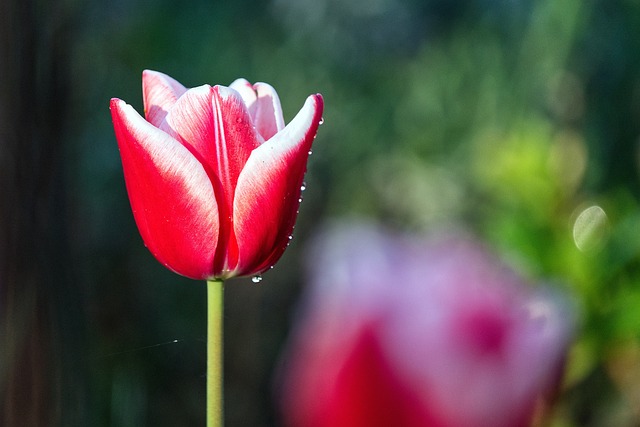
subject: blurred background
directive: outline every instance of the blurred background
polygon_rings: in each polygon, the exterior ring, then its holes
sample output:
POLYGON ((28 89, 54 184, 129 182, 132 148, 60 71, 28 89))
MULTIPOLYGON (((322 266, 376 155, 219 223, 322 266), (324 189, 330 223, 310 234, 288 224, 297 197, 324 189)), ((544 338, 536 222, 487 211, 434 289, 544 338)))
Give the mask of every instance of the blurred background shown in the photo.
POLYGON ((146 68, 165 72, 186 85, 228 84, 238 77, 272 83, 281 97, 286 122, 296 114, 308 94, 322 92, 327 106, 306 177, 307 186, 292 245, 259 285, 243 278, 227 282, 225 316, 225 409, 228 426, 279 426, 280 419, 273 391, 281 354, 304 283, 304 244, 327 218, 363 216, 406 231, 425 233, 462 229, 475 233, 531 281, 551 283, 573 296, 582 322, 567 361, 567 374, 550 420, 552 426, 640 426, 640 41, 640 2, 629 0, 316 0, 222 1, 116 0, 108 2, 67 0, 4 0, 0 5, 0 356, 1 424, 8 426, 204 426, 206 333, 205 285, 166 271, 144 247, 131 214, 108 106, 110 97, 122 98, 142 112, 141 71, 146 68))

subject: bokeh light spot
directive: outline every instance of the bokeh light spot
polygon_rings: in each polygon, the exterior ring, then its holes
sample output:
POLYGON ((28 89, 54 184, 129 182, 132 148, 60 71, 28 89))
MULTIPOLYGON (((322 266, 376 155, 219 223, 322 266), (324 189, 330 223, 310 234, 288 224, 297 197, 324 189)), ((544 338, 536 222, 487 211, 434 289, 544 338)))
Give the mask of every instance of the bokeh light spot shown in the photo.
POLYGON ((577 217, 573 227, 573 237, 576 247, 580 250, 584 252, 596 250, 602 247, 607 237, 609 228, 607 215, 600 206, 594 205, 583 210, 577 217))

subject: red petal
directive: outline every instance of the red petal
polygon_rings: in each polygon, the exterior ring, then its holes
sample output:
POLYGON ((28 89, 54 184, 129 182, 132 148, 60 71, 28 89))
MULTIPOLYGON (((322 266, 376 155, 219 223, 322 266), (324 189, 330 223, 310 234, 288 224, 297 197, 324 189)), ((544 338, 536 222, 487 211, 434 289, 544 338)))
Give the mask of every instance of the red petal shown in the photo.
POLYGON ((221 221, 218 254, 215 264, 217 271, 226 270, 235 266, 237 256, 231 224, 233 199, 239 175, 251 153, 260 143, 250 117, 243 101, 235 90, 220 86, 212 87, 205 85, 187 91, 173 106, 161 127, 185 145, 204 167, 214 187, 221 221))
POLYGON ((252 150, 259 145, 256 134, 243 102, 236 92, 224 87, 203 85, 189 90, 180 98, 169 112, 161 128, 178 139, 199 159, 211 177, 219 182, 227 200, 231 202, 238 177, 252 150))
POLYGON ((285 386, 285 415, 288 419, 287 425, 298 427, 383 427, 393 426, 414 427, 443 427, 447 425, 425 409, 421 395, 417 394, 396 371, 395 367, 387 358, 376 332, 379 327, 374 324, 369 325, 359 318, 358 330, 345 343, 339 331, 333 331, 334 342, 316 343, 314 332, 326 335, 326 323, 320 323, 321 319, 307 323, 305 331, 311 339, 306 340, 301 335, 298 342, 294 341, 294 357, 287 361, 288 369, 285 386))
POLYGON ((264 271, 276 262, 285 250, 296 219, 302 183, 306 169, 308 154, 320 123, 323 109, 323 98, 318 94, 309 97, 301 110, 288 126, 253 152, 239 178, 234 201, 234 225, 239 251, 239 261, 235 271, 236 275, 251 275, 264 271))
POLYGON ((143 96, 144 109, 146 119, 155 126, 158 127, 165 117, 168 111, 181 95, 185 93, 187 89, 177 81, 169 76, 159 72, 144 69, 142 78, 143 96))
POLYGON ((195 279, 204 279, 214 276, 213 265, 219 230, 218 209, 212 185, 203 167, 184 146, 164 132, 147 122, 130 106, 118 99, 111 99, 111 112, 122 160, 126 185, 135 219, 146 246, 161 263, 177 273, 195 279))

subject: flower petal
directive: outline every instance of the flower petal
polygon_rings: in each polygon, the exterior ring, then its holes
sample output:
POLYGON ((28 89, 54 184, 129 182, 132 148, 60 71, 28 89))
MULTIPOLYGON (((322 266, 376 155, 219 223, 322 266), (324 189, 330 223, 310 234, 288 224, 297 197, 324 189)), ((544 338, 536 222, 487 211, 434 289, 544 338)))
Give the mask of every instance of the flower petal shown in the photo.
POLYGON ((258 131, 266 141, 274 136, 274 135, 285 127, 283 115, 279 98, 274 88, 268 84, 259 82, 253 85, 253 87, 257 94, 257 98, 255 111, 252 115, 255 124, 258 131))
POLYGON ((229 86, 240 94, 247 108, 257 130, 264 140, 268 140, 285 127, 283 114, 280 101, 276 91, 271 85, 259 82, 252 86, 246 79, 238 79, 229 86))
POLYGON ((301 110, 287 127, 253 151, 238 180, 234 202, 234 224, 239 254, 235 275, 248 275, 263 272, 276 262, 285 250, 296 219, 302 183, 306 169, 308 154, 320 123, 323 109, 323 100, 320 94, 309 96, 301 110))
POLYGON ((176 80, 165 74, 150 70, 144 70, 142 75, 143 97, 145 116, 148 121, 157 127, 162 123, 168 111, 181 95, 185 93, 187 89, 176 80))
POLYGON ((257 95, 251 83, 243 78, 238 78, 228 86, 230 88, 238 92, 243 100, 243 101, 251 113, 251 109, 257 98, 257 95))
POLYGON ((115 132, 121 154, 126 185, 135 219, 146 246, 161 263, 177 273, 195 279, 211 278, 219 227, 218 209, 212 185, 202 165, 186 148, 169 135, 146 121, 129 105, 118 99, 111 99, 111 109, 115 132))
POLYGON ((237 252, 231 224, 233 200, 239 175, 252 151, 260 145, 260 141, 243 101, 236 91, 226 87, 205 85, 188 90, 174 105, 160 127, 181 142, 198 160, 204 167, 214 188, 221 222, 215 266, 215 271, 225 271, 235 266, 237 259, 237 252))
POLYGON ((176 138, 192 152, 204 166, 212 181, 218 181, 221 188, 215 188, 225 195, 224 199, 231 202, 238 176, 253 149, 260 145, 245 106, 237 92, 224 87, 203 85, 189 90, 177 101, 166 117, 160 128, 176 138))

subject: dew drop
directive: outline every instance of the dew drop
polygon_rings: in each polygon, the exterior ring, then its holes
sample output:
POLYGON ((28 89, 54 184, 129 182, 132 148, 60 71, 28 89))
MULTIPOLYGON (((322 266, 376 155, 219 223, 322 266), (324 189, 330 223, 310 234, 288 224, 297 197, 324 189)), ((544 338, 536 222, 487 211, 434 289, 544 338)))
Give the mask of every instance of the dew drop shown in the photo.
POLYGON ((322 116, 319 122, 319 125, 322 125, 324 123, 324 119, 322 116))
POLYGON ((302 203, 303 199, 301 196, 298 200, 299 203, 302 203))
POLYGON ((300 188, 301 191, 305 191, 307 187, 306 184, 306 182, 303 182, 300 188))
POLYGON ((252 280, 253 283, 260 283, 263 279, 261 275, 257 275, 253 276, 251 280, 252 280))
POLYGON ((312 155, 313 154, 312 150, 309 150, 308 153, 308 155, 312 155))
POLYGON ((293 238, 292 234, 291 236, 290 234, 288 237, 289 240, 292 240, 293 238))

